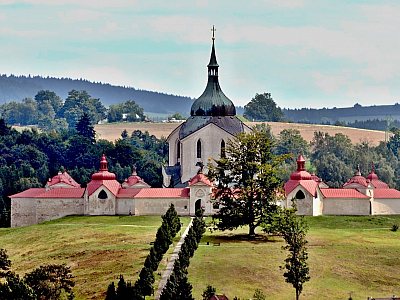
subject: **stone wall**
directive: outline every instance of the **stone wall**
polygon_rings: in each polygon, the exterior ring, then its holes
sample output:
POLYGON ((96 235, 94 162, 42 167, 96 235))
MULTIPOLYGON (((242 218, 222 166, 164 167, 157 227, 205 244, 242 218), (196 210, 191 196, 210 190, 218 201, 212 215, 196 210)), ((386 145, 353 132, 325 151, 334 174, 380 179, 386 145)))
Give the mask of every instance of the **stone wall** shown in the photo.
POLYGON ((30 225, 37 224, 36 217, 36 199, 28 198, 12 198, 11 203, 11 227, 27 226, 30 225))
POLYGON ((135 215, 164 215, 170 206, 172 202, 174 205, 176 210, 179 215, 189 215, 189 198, 162 198, 164 199, 156 198, 135 198, 135 215))
POLYGON ((337 198, 325 198, 323 204, 323 214, 326 215, 370 215, 370 203, 369 199, 359 199, 337 198))
POLYGON ((395 198, 397 199, 374 199, 372 203, 372 214, 375 215, 385 215, 400 214, 400 199, 395 198))
POLYGON ((74 198, 70 199, 56 198, 43 198, 35 200, 37 204, 36 207, 36 222, 35 224, 55 219, 61 218, 65 216, 72 215, 84 215, 83 202, 83 198, 74 198))

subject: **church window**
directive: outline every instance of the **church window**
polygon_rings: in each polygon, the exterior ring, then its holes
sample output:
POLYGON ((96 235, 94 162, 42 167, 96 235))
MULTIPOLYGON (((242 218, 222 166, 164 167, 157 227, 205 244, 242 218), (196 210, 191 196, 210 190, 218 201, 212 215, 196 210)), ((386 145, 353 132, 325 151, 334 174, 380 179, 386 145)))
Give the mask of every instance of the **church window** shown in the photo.
POLYGON ((99 199, 107 199, 108 198, 107 193, 103 190, 101 190, 98 196, 99 199))
POLYGON ((177 143, 177 159, 180 159, 181 155, 181 144, 179 140, 177 143))
POLYGON ((221 142, 221 157, 224 158, 225 156, 225 143, 223 139, 221 142))
POLYGON ((296 199, 304 199, 305 197, 304 193, 302 192, 304 191, 299 190, 296 194, 296 199))
POLYGON ((201 149, 201 145, 202 147, 201 142, 199 139, 197 142, 197 158, 201 158, 202 157, 201 154, 202 156, 201 149))

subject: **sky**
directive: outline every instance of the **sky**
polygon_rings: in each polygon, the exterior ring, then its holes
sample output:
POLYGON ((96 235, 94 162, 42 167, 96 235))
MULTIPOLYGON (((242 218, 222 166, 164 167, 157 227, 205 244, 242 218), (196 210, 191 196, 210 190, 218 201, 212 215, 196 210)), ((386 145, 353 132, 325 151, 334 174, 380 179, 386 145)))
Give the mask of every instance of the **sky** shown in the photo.
POLYGON ((296 108, 349 107, 357 103, 364 106, 400 103, 400 5, 399 1, 315 0, 249 0, 243 1, 221 0, 146 0, 28 0, 24 1, 0 0, 0 74, 79 78, 100 82, 198 98, 204 90, 207 79, 207 70, 211 49, 212 25, 216 27, 215 40, 220 82, 223 92, 237 105, 244 106, 258 93, 271 93, 272 97, 281 108, 296 108))

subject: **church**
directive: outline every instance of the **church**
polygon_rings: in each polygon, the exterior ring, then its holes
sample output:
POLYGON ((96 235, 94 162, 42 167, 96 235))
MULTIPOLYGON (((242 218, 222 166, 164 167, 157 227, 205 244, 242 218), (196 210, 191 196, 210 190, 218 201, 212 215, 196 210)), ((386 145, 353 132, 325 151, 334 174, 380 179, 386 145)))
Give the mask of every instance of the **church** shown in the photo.
MULTIPOLYGON (((67 172, 60 173, 49 179, 44 188, 32 188, 11 196, 11 227, 26 226, 71 215, 163 215, 172 202, 179 215, 193 216, 196 210, 202 208, 205 215, 212 215, 220 208, 212 204, 210 200, 213 184, 203 173, 204 163, 213 158, 218 159, 224 152, 226 142, 237 133, 250 132, 249 128, 237 118, 234 104, 222 91, 218 78, 218 67, 215 48, 215 39, 213 34, 210 60, 208 66, 208 80, 204 92, 192 105, 189 118, 172 132, 167 139, 169 146, 169 156, 168 165, 163 166, 163 188, 152 188, 137 175, 135 168, 131 176, 121 184, 113 173, 109 172, 105 155, 101 158, 99 171, 93 174, 86 188, 82 188, 67 172)), ((365 178, 359 172, 339 189, 327 186, 322 180, 306 171, 304 158, 301 154, 297 160, 297 170, 291 174, 290 180, 284 184, 284 199, 277 199, 277 203, 283 207, 290 207, 293 199, 297 199, 298 213, 302 215, 316 216, 321 215, 353 215, 400 214, 400 191, 391 188, 385 183, 379 180, 372 167, 371 173, 365 178)))

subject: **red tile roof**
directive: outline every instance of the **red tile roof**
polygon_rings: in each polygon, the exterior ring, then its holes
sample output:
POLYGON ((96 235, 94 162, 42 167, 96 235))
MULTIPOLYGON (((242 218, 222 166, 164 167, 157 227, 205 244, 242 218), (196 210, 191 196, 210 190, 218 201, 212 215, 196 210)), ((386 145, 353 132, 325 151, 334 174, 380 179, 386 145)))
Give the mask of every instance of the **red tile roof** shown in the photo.
POLYGON ((358 190, 354 189, 346 188, 348 189, 340 188, 329 188, 327 189, 321 189, 322 195, 326 198, 355 198, 364 199, 368 199, 371 198, 359 192, 358 190))
POLYGON ((209 186, 213 186, 213 182, 208 179, 204 174, 200 173, 195 176, 189 181, 189 186, 190 186, 199 182, 201 182, 209 186))
POLYGON ((75 187, 80 188, 81 186, 65 171, 64 173, 60 173, 54 176, 51 180, 47 182, 46 186, 52 186, 59 183, 64 183, 73 187, 75 187))
POLYGON ((138 190, 140 191, 133 197, 136 198, 176 198, 180 197, 189 198, 189 189, 187 188, 143 188, 138 190))
POLYGON ((397 189, 384 188, 382 189, 374 189, 374 198, 378 199, 387 198, 399 198, 400 200, 400 191, 396 190, 397 189))
POLYGON ((56 188, 46 191, 46 189, 44 188, 31 188, 15 195, 11 195, 10 198, 82 198, 85 191, 85 189, 83 188, 56 188))
POLYGON ((316 195, 316 190, 319 184, 319 183, 313 180, 288 180, 284 185, 284 189, 287 196, 290 192, 291 192, 299 185, 300 185, 306 189, 309 193, 315 197, 316 195))
POLYGON ((123 188, 119 189, 117 196, 119 198, 131 198, 136 196, 141 190, 141 188, 123 188))
POLYGON ((130 187, 139 183, 141 183, 149 186, 146 182, 142 180, 139 176, 135 174, 136 175, 132 175, 124 182, 130 187))
POLYGON ((88 196, 92 195, 100 186, 104 185, 113 195, 117 195, 118 191, 121 187, 121 185, 118 181, 114 180, 93 180, 88 183, 87 188, 88 192, 88 196))
POLYGON ((31 188, 29 189, 24 191, 10 196, 8 197, 12 198, 34 198, 46 192, 46 189, 44 188, 31 188))
POLYGON ((351 184, 356 183, 361 185, 365 187, 367 187, 369 184, 369 182, 367 182, 366 178, 361 175, 355 175, 344 184, 343 187, 345 187, 351 184))

